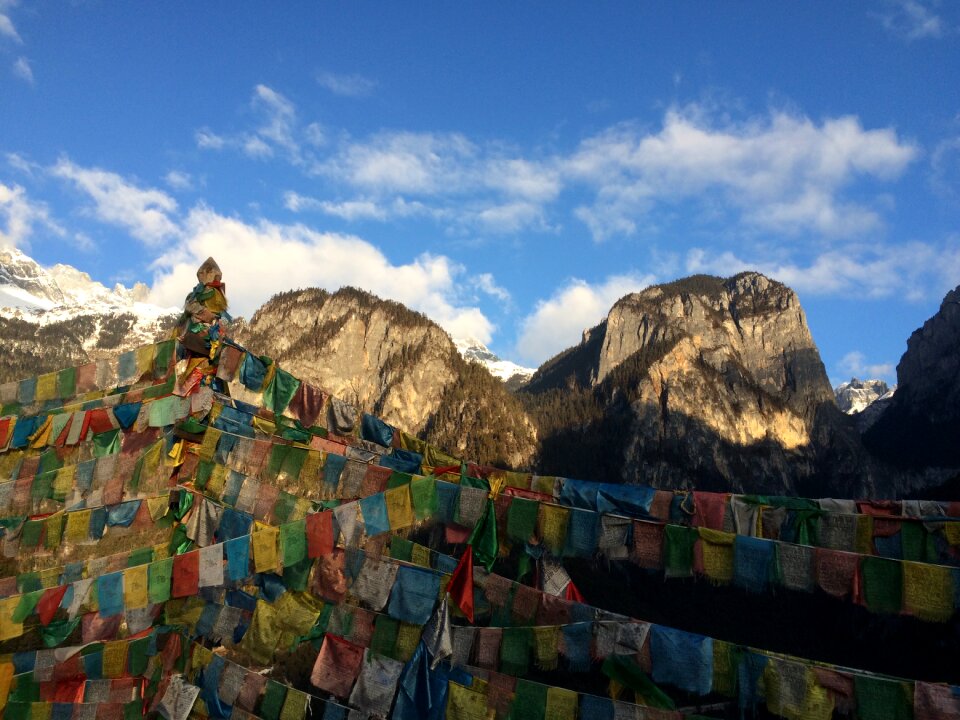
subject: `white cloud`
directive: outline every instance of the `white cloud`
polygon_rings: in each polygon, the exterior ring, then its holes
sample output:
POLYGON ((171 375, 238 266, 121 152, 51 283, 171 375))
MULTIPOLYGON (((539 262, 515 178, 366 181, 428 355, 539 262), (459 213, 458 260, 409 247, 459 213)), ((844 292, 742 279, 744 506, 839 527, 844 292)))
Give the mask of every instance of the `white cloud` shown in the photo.
POLYGON ((37 170, 41 169, 40 165, 28 160, 22 155, 18 153, 7 153, 6 156, 7 163, 13 168, 26 175, 33 176, 35 168, 37 170))
POLYGON ((195 131, 195 140, 198 148, 203 149, 219 150, 224 148, 226 144, 225 138, 205 128, 195 131))
POLYGON ((208 256, 216 257, 234 301, 230 311, 248 316, 273 294, 295 287, 316 286, 334 290, 344 285, 361 287, 385 298, 395 300, 422 312, 455 336, 472 336, 489 343, 494 327, 480 309, 457 301, 460 278, 466 271, 447 257, 424 254, 405 264, 393 264, 373 245, 355 236, 318 232, 302 225, 284 225, 261 221, 254 225, 199 207, 191 211, 184 222, 180 241, 153 262, 156 271, 151 299, 161 305, 180 304, 185 291, 195 283, 196 268, 208 256))
POLYGON ((724 205, 739 211, 745 224, 790 234, 812 229, 825 235, 851 235, 875 228, 880 221, 875 211, 840 199, 842 190, 860 176, 891 181, 918 155, 915 146, 899 139, 893 129, 865 130, 854 116, 824 120, 819 126, 807 118, 779 111, 738 125, 712 122, 698 105, 667 111, 660 132, 650 134, 631 124, 620 124, 582 142, 578 150, 563 162, 564 175, 596 189, 595 203, 577 208, 576 215, 587 224, 597 239, 636 232, 637 222, 655 203, 704 200, 718 194, 724 205))
POLYGON ((954 200, 960 199, 960 136, 946 139, 938 143, 931 156, 931 184, 935 192, 944 197, 954 200))
POLYGON ((511 302, 511 295, 508 290, 497 284, 494 277, 491 273, 481 273, 470 277, 470 283, 481 291, 505 304, 511 302))
POLYGON ((917 242, 894 246, 881 245, 861 246, 850 245, 840 250, 829 250, 815 256, 803 264, 790 259, 762 258, 746 260, 730 252, 713 253, 700 248, 690 251, 686 259, 686 272, 691 273, 706 273, 727 276, 748 270, 755 270, 784 283, 799 293, 877 298, 897 296, 914 301, 940 296, 945 290, 954 286, 960 276, 960 243, 957 238, 952 238, 939 245, 917 242))
POLYGON ((17 31, 9 14, 8 9, 17 5, 16 0, 0 0, 0 37, 4 37, 18 44, 22 44, 22 39, 17 31))
POLYGON ((264 145, 268 143, 286 150, 291 160, 296 162, 300 162, 300 145, 294 137, 296 126, 296 110, 294 104, 280 93, 264 85, 260 84, 255 87, 252 103, 253 108, 263 116, 263 123, 256 131, 257 137, 247 143, 258 140, 264 145))
POLYGON ((940 16, 932 10, 931 3, 918 0, 888 0, 889 11, 875 14, 886 29, 895 35, 909 41, 925 38, 940 38, 944 33, 944 24, 940 16))
POLYGON ((614 303, 626 294, 639 291, 656 281, 652 275, 617 275, 607 278, 602 284, 592 285, 582 280, 574 279, 548 299, 539 301, 531 314, 523 319, 516 350, 519 357, 524 361, 538 365, 564 349, 578 343, 584 330, 594 326, 604 318, 614 303))
POLYGON ((317 75, 317 82, 322 87, 337 95, 356 98, 369 95, 376 87, 376 83, 368 78, 358 74, 340 74, 327 71, 319 71, 317 75))
POLYGON ((23 187, 16 185, 11 186, 0 183, 0 217, 3 221, 3 225, 0 229, 0 246, 27 248, 35 226, 42 226, 57 236, 62 236, 66 233, 63 228, 50 218, 48 207, 43 203, 31 201, 23 187))
POLYGON ((243 152, 249 157, 257 159, 265 159, 273 156, 273 148, 268 144, 259 136, 250 136, 245 139, 242 144, 243 152))
POLYGON ((175 170, 171 170, 165 175, 164 180, 168 186, 175 190, 191 190, 193 187, 193 182, 190 174, 183 171, 175 170))
POLYGON ((12 66, 12 69, 14 75, 31 85, 35 84, 35 81, 33 73, 29 60, 23 56, 19 56, 12 66))
POLYGON ((895 375, 895 366, 892 362, 878 363, 867 363, 864 353, 857 351, 850 351, 836 364, 842 375, 849 377, 856 377, 860 379, 881 379, 891 382, 895 375))
POLYGON ((93 200, 92 214, 102 221, 125 228, 135 237, 150 245, 156 245, 178 234, 178 226, 171 216, 177 211, 177 203, 172 197, 157 189, 143 189, 129 182, 117 174, 96 168, 82 168, 64 158, 49 170, 54 176, 70 181, 93 200))

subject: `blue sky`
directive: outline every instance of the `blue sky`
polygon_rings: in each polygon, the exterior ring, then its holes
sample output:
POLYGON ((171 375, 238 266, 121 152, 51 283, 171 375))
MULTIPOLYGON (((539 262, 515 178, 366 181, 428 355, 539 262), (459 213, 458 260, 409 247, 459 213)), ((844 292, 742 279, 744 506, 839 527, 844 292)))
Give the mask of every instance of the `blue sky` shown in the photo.
POLYGON ((506 358, 533 366, 577 340, 624 293, 696 272, 726 275, 754 267, 796 289, 832 379, 868 375, 891 379, 908 335, 936 310, 944 293, 960 283, 960 3, 911 0, 864 2, 352 3, 127 3, 0 0, 0 242, 18 246, 45 265, 68 262, 106 284, 146 281, 158 303, 179 305, 197 266, 210 253, 222 265, 234 312, 248 314, 275 292, 295 287, 356 285, 424 312, 456 335, 474 335, 506 358))

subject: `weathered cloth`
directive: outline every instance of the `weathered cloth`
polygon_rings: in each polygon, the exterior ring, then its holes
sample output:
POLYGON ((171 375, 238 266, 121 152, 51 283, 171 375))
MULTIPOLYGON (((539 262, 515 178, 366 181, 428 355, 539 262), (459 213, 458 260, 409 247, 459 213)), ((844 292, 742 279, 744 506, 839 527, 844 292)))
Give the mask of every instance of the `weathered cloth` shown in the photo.
POLYGON ((815 552, 815 564, 817 581, 820 588, 829 594, 841 598, 852 594, 855 601, 859 595, 859 556, 853 553, 817 548, 815 552))
POLYGON ((713 671, 713 651, 711 638, 655 625, 650 628, 651 646, 651 656, 653 667, 653 680, 658 683, 667 683, 692 693, 704 695, 711 691, 713 671))
POLYGON ((665 577, 672 578, 690 577, 693 573, 694 546, 699 536, 696 528, 673 525, 665 526, 663 551, 665 577))
POLYGON ((734 544, 734 583, 742 588, 755 592, 764 592, 769 582, 774 554, 774 541, 738 535, 734 544))
POLYGON ((399 567, 395 564, 382 561, 368 556, 359 574, 350 589, 351 594, 363 603, 363 606, 375 611, 380 611, 386 604, 390 596, 399 567))
POLYGON ((633 526, 633 550, 632 559, 640 566, 649 569, 660 569, 662 565, 662 557, 664 525, 657 523, 634 521, 633 526))
POLYGON ((780 574, 780 581, 783 586, 790 589, 806 592, 812 592, 814 587, 814 567, 813 563, 814 549, 808 546, 796 545, 781 542, 776 544, 778 570, 780 574))
POLYGON ((901 562, 884 558, 864 557, 861 566, 863 593, 863 599, 868 609, 873 613, 896 614, 900 612, 902 605, 902 594, 903 584, 901 562))
POLYGON ((405 664, 385 656, 372 653, 367 649, 364 654, 359 675, 349 699, 350 705, 367 713, 386 717, 389 713, 397 687, 398 680, 405 664))
POLYGON ((395 579, 390 595, 388 612, 393 617, 409 623, 424 625, 430 618, 437 600, 440 587, 440 576, 431 570, 402 566, 395 572, 395 579))
POLYGON ((906 561, 902 563, 903 575, 903 607, 909 613, 924 620, 939 622, 945 622, 950 619, 954 611, 954 586, 951 568, 906 561))

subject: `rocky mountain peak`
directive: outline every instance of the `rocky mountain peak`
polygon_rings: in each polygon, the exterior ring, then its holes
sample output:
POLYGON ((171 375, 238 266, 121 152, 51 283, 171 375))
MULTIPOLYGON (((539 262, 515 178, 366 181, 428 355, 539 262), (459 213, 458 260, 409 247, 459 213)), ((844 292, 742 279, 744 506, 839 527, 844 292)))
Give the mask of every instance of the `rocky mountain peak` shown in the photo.
POLYGON ((892 396, 896 388, 891 389, 883 380, 875 379, 861 380, 855 377, 848 381, 840 384, 834 391, 839 409, 848 414, 854 414, 861 413, 872 404, 881 399, 885 400, 892 396))
POLYGON ((41 309, 47 309, 64 302, 64 295, 54 279, 38 263, 15 247, 0 247, 0 306, 17 306, 41 309))

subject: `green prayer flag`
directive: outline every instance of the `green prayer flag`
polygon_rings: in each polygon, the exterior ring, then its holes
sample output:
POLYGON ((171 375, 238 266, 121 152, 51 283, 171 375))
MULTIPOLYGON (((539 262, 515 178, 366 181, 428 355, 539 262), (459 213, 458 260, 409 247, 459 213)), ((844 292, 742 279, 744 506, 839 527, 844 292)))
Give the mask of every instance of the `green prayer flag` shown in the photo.
POLYGON ((479 519, 467 542, 473 547, 474 558, 489 571, 493 566, 499 551, 499 545, 497 537, 496 517, 494 503, 488 501, 483 516, 479 519))
POLYGON ((76 394, 76 368, 72 367, 59 371, 57 378, 58 397, 64 399, 72 397, 76 394))
POLYGON ((154 379, 161 379, 169 372, 175 346, 175 341, 171 339, 159 343, 155 346, 155 350, 153 366, 153 373, 154 379))
POLYGON ((273 511, 274 520, 278 523, 286 523, 289 519, 293 511, 297 501, 297 497, 285 491, 280 491, 274 504, 273 511))
POLYGON ((307 557, 307 549, 305 519, 280 525, 280 537, 284 568, 295 565, 307 557))
POLYGON ((854 675, 857 716, 859 720, 913 720, 913 702, 911 688, 908 684, 899 681, 861 675, 854 675))
POLYGON ((147 636, 131 642, 128 648, 128 672, 133 676, 141 676, 146 670, 148 662, 148 653, 150 646, 151 636, 147 636))
POLYGON ((397 636, 399 629, 400 621, 385 615, 379 615, 375 622, 374 632, 370 644, 370 651, 393 658, 395 655, 395 651, 397 636))
POLYGON ((390 539, 390 558, 406 562, 411 562, 413 544, 410 540, 398 536, 395 536, 390 539))
POLYGON ((423 520, 435 516, 439 510, 439 502, 436 485, 436 479, 433 477, 426 477, 412 480, 410 489, 412 502, 415 516, 417 520, 423 520))
POLYGON ((94 457, 102 457, 118 453, 121 448, 121 440, 120 429, 119 428, 93 435, 93 451, 94 457))
POLYGON ((277 415, 281 415, 289 404, 300 385, 301 381, 285 370, 277 367, 272 379, 263 392, 263 404, 277 415))
POLYGON ((12 615, 12 621, 15 623, 22 623, 28 616, 32 614, 37 604, 45 591, 43 590, 39 590, 21 595, 20 600, 12 615))
POLYGON ((632 655, 610 655, 605 659, 601 668, 603 673, 611 679, 641 695, 644 699, 646 705, 662 709, 675 710, 676 706, 672 699, 661 690, 643 671, 632 655))
POLYGON ((21 547, 28 548, 35 548, 39 546, 46 523, 40 520, 27 520, 24 524, 21 534, 21 547))
POLYGON ((532 682, 519 678, 516 684, 514 700, 510 710, 509 720, 543 720, 546 708, 547 686, 532 682))
POLYGON ((693 571, 694 547, 699 535, 696 528, 672 525, 666 525, 664 535, 664 568, 665 576, 669 578, 676 577, 690 577, 693 571))
POLYGON ((500 648, 500 672, 515 676, 523 676, 528 672, 532 639, 532 630, 528 627, 507 627, 503 629, 500 648))
POLYGON ((214 466, 214 461, 200 460, 197 465, 194 481, 195 486, 201 490, 205 490, 211 476, 214 466))
POLYGON ((148 593, 149 601, 154 604, 165 602, 170 599, 170 594, 173 566, 173 557, 157 561, 151 563, 148 568, 148 593))
POLYGON ((899 613, 902 607, 902 591, 903 587, 902 570, 902 563, 895 560, 876 557, 865 557, 862 561, 861 569, 862 573, 864 594, 867 607, 870 611, 876 613, 895 614, 899 613))
POLYGON ((281 711, 286 695, 287 690, 285 686, 272 680, 268 680, 263 698, 261 702, 258 714, 265 720, 279 720, 281 711))
POLYGON ((63 644, 81 622, 82 617, 78 616, 73 620, 65 619, 52 621, 46 626, 40 626, 41 638, 43 645, 47 648, 52 648, 63 644))
POLYGON ((393 471, 388 479, 386 489, 391 489, 405 485, 410 484, 413 476, 407 473, 397 471, 393 471))
POLYGON ((527 542, 536 530, 539 505, 536 501, 518 497, 514 497, 511 501, 507 514, 507 537, 519 542, 527 542))

